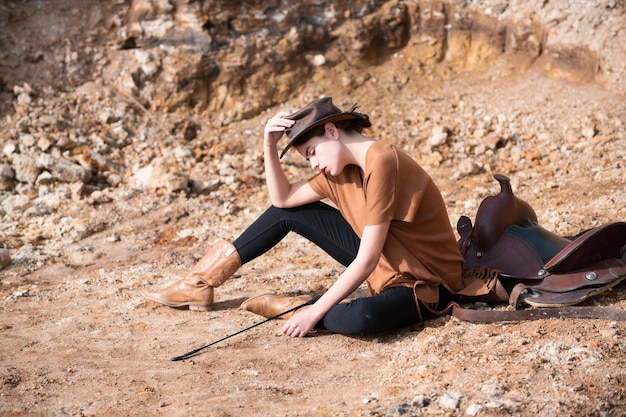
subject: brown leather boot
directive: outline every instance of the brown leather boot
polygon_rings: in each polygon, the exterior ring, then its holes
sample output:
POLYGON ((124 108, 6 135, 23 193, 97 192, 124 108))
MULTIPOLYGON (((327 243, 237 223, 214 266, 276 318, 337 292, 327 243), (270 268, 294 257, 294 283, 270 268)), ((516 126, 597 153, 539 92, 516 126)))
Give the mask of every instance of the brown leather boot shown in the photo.
MULTIPOLYGON (((309 295, 296 296, 292 297, 274 295, 270 294, 263 294, 249 299, 242 303, 241 308, 246 311, 249 311, 267 318, 273 317, 283 312, 303 304, 311 300, 313 297, 309 295)), ((295 312, 291 312, 279 317, 283 319, 288 319, 292 317, 295 312)))
POLYGON ((235 247, 230 243, 224 240, 219 240, 190 271, 187 276, 162 290, 153 292, 143 292, 144 297, 170 307, 187 307, 191 310, 206 311, 212 309, 214 296, 213 288, 222 285, 241 265, 241 259, 235 247))

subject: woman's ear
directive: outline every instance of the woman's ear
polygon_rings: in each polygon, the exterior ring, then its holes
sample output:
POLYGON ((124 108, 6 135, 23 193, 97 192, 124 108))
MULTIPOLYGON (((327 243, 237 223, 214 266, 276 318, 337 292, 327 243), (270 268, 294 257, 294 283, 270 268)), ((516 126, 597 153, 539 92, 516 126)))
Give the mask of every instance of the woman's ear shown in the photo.
POLYGON ((331 122, 325 124, 325 128, 326 132, 329 136, 335 140, 339 140, 339 131, 335 124, 331 122))

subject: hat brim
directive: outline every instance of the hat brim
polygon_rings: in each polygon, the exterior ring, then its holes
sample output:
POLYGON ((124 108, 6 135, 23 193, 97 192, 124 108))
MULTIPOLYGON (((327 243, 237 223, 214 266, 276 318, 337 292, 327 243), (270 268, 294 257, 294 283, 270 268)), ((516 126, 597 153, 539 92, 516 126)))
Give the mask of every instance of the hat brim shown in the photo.
POLYGON ((358 119, 367 120, 367 117, 361 114, 352 112, 345 112, 343 113, 335 114, 321 119, 312 124, 302 131, 290 139, 290 140, 282 151, 279 158, 282 158, 289 149, 304 135, 314 129, 325 124, 337 121, 354 120, 358 119))

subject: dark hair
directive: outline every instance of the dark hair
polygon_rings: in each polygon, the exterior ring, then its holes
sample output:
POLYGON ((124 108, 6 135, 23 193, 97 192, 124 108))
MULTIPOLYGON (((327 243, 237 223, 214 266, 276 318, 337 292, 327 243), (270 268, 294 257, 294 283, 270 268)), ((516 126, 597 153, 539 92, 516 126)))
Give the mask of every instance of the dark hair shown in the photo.
MULTIPOLYGON (((353 120, 348 120, 332 122, 339 129, 350 131, 350 130, 355 131, 360 134, 366 126, 363 125, 363 121, 358 119, 353 120)), ((315 137, 324 135, 325 131, 325 124, 312 129, 305 133, 292 144, 292 146, 297 146, 306 142, 312 138, 315 137)))
POLYGON ((321 136, 324 134, 325 130, 325 126, 323 125, 312 129, 300 136, 292 145, 293 146, 297 146, 306 142, 312 138, 317 136, 321 136))
POLYGON ((352 119, 354 120, 349 120, 334 122, 337 128, 345 130, 352 130, 358 132, 356 133, 361 133, 365 127, 370 127, 372 123, 369 123, 369 120, 365 121, 360 119, 352 119))

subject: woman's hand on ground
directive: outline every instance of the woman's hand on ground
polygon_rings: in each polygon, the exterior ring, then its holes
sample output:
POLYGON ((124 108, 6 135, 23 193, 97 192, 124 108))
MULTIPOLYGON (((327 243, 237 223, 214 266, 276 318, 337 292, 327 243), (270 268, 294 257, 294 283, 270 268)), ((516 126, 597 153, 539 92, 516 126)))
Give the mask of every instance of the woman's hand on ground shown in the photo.
POLYGON ((319 320, 312 308, 306 307, 296 313, 283 325, 282 332, 285 334, 292 337, 304 337, 312 330, 319 320))

